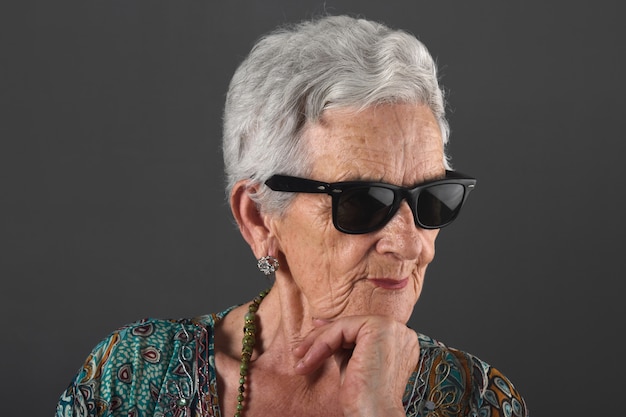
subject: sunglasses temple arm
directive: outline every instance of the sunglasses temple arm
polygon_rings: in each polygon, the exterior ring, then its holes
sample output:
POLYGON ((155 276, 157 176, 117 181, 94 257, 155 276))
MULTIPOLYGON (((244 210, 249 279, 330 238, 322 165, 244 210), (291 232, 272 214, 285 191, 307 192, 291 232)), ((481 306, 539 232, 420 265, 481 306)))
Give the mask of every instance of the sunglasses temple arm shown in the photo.
POLYGON ((265 182, 270 188, 276 191, 313 193, 322 193, 329 194, 331 193, 329 184, 323 182, 312 180, 295 177, 279 175, 275 175, 265 182))

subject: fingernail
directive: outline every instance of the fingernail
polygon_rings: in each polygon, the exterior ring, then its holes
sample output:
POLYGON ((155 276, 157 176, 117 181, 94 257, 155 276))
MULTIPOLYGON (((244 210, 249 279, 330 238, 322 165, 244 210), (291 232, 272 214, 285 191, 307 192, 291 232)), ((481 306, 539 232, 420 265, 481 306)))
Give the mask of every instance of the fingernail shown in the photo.
POLYGON ((297 362, 295 366, 295 370, 300 371, 304 369, 305 368, 303 359, 297 362))

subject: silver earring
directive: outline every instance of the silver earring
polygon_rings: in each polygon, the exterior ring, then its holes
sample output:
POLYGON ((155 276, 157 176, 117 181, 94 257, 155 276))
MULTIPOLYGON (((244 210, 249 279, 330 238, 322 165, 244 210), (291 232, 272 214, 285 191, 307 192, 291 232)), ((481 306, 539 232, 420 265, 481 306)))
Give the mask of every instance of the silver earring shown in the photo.
POLYGON ((258 269, 265 275, 268 276, 274 272, 279 269, 279 263, 277 259, 273 257, 268 255, 258 259, 257 264, 258 269))

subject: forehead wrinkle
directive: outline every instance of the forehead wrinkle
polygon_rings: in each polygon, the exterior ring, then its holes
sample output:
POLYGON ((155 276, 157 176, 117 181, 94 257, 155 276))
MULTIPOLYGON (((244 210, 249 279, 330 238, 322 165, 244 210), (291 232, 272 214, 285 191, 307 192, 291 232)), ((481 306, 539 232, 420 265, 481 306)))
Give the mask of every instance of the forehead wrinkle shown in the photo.
POLYGON ((345 170, 337 181, 348 180, 365 180, 383 182, 390 182, 403 186, 411 186, 438 176, 443 173, 443 166, 441 162, 442 148, 434 146, 427 149, 415 149, 413 140, 405 140, 398 136, 391 138, 371 137, 359 138, 355 141, 348 141, 347 151, 337 156, 337 162, 345 170), (400 147, 395 151, 389 147, 389 143, 399 143, 400 147), (412 167, 407 171, 401 167, 412 167), (416 177, 417 173, 421 173, 422 177, 416 177))
POLYGON ((330 182, 354 180, 366 180, 387 182, 399 185, 410 186, 432 178, 441 176, 445 170, 443 164, 443 145, 438 124, 426 106, 421 106, 424 111, 407 112, 400 107, 373 107, 369 111, 359 112, 348 109, 335 109, 324 113, 318 121, 307 126, 306 132, 314 159, 314 166, 318 166, 319 179, 330 182), (320 142, 335 143, 341 142, 343 147, 339 153, 326 149, 326 146, 314 146, 318 138, 320 142), (334 171, 335 175, 330 174, 325 176, 327 167, 342 167, 334 171), (382 112, 388 123, 381 124, 378 117, 382 112))
POLYGON ((442 160, 443 156, 443 143, 439 126, 429 110, 426 114, 420 113, 419 117, 406 117, 411 123, 402 122, 400 112, 393 111, 396 123, 394 125, 400 133, 399 137, 403 139, 401 143, 403 147, 401 152, 396 152, 398 166, 413 166, 413 170, 404 172, 403 180, 404 186, 411 186, 438 176, 444 171, 442 160), (415 142, 421 143, 420 150, 413 151, 415 142), (422 177, 416 179, 414 176, 416 172, 421 173, 422 177))
POLYGON ((382 141, 370 134, 364 135, 360 132, 355 132, 356 128, 347 123, 329 123, 322 118, 318 123, 310 125, 306 131, 305 135, 315 163, 322 162, 326 165, 342 166, 340 177, 327 178, 327 177, 315 179, 331 182, 345 181, 357 179, 378 179, 384 175, 385 162, 380 157, 381 153, 375 146, 381 147, 382 141), (318 138, 330 139, 335 142, 341 141, 347 149, 340 153, 331 153, 321 146, 317 146, 314 140, 318 138), (367 165, 367 171, 363 170, 363 165, 367 165))
MULTIPOLYGON (((342 176, 342 180, 351 180, 356 179, 381 181, 388 173, 389 167, 400 167, 405 165, 407 153, 406 148, 409 144, 403 137, 404 133, 398 130, 399 134, 395 133, 387 133, 386 129, 373 125, 369 131, 363 132, 356 127, 349 125, 348 131, 337 129, 342 134, 337 136, 337 140, 343 140, 347 149, 336 158, 345 170, 342 176), (389 146, 398 143, 402 144, 402 148, 395 150, 395 146, 389 146)), ((334 135, 331 130, 328 135, 334 135)))
POLYGON ((351 143, 347 152, 341 153, 338 163, 343 166, 344 171, 338 181, 348 180, 360 180, 381 181, 385 176, 389 165, 380 157, 380 153, 373 151, 368 145, 362 143, 351 143))

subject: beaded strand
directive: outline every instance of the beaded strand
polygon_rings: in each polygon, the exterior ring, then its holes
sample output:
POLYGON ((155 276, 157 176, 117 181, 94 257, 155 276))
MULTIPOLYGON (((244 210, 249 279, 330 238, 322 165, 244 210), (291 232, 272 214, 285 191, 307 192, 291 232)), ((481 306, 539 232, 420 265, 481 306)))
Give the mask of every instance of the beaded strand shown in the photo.
POLYGON ((243 412, 245 395, 245 384, 251 358, 256 341, 256 313, 258 310, 260 304, 270 290, 266 289, 256 296, 248 308, 248 312, 244 315, 244 322, 241 357, 240 370, 240 376, 235 417, 241 417, 243 412))

